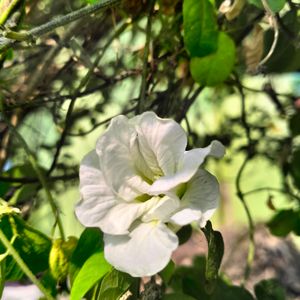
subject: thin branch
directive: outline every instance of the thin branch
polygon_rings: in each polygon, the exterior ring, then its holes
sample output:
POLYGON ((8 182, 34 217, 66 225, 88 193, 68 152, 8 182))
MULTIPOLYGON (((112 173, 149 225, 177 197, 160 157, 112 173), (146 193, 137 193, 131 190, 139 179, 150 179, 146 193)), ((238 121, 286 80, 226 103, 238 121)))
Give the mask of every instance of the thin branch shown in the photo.
POLYGON ((150 46, 151 35, 152 23, 152 19, 154 8, 155 0, 151 0, 149 4, 149 12, 147 24, 146 29, 146 40, 144 49, 143 62, 142 82, 141 83, 140 94, 138 103, 137 108, 137 114, 143 112, 145 104, 146 90, 147 86, 148 66, 148 61, 150 46))
POLYGON ((257 193, 262 192, 266 192, 266 191, 270 192, 271 191, 283 194, 287 194, 291 197, 298 201, 300 204, 300 197, 283 189, 271 187, 260 187, 262 188, 257 188, 243 193, 244 195, 245 196, 246 196, 257 193))
MULTIPOLYGON (((50 205, 60 232, 61 237, 64 241, 65 238, 64 231, 61 218, 60 215, 59 209, 50 191, 46 178, 45 178, 43 173, 39 166, 34 154, 29 147, 24 139, 21 135, 16 129, 9 121, 4 113, 2 113, 2 118, 3 118, 12 134, 16 137, 23 147, 27 155, 29 163, 30 163, 39 180, 45 191, 47 199, 50 205)), ((1 106, 3 112, 3 100, 0 96, 0 108, 1 106)))
MULTIPOLYGON (((44 105, 50 103, 57 102, 61 102, 75 98, 81 98, 89 95, 106 88, 120 81, 124 80, 129 77, 138 75, 141 71, 137 69, 132 69, 120 74, 113 78, 107 78, 101 77, 105 82, 98 85, 82 92, 76 92, 72 94, 64 95, 60 95, 48 96, 40 100, 41 96, 37 96, 37 97, 28 102, 24 102, 11 104, 5 104, 4 111, 9 111, 15 109, 15 108, 32 107, 40 105, 44 105)), ((0 112, 2 112, 2 108, 0 106, 0 112)))
MULTIPOLYGON (((84 17, 113 6, 121 2, 121 0, 104 0, 96 3, 97 4, 87 6, 72 12, 66 15, 62 16, 56 17, 52 20, 46 23, 27 31, 25 37, 24 35, 23 41, 30 41, 41 36, 46 34, 58 28, 68 24, 77 20, 84 17)), ((19 43, 18 41, 3 37, 0 40, 0 52, 6 50, 11 47, 12 47, 19 43)))
POLYGON ((178 111, 178 114, 175 119, 179 124, 182 120, 187 114, 188 111, 199 95, 203 90, 205 87, 206 86, 201 86, 197 88, 190 98, 188 98, 190 93, 192 92, 193 86, 189 91, 187 97, 184 102, 180 111, 178 111))
POLYGON ((247 258, 247 262, 244 275, 244 280, 247 280, 250 274, 251 268, 254 258, 255 248, 254 231, 255 229, 253 220, 248 206, 245 200, 244 195, 241 188, 241 181, 242 175, 248 162, 249 162, 249 156, 247 156, 243 162, 238 172, 235 183, 238 198, 239 198, 244 208, 248 220, 249 230, 249 245, 247 258))
POLYGON ((245 200, 244 195, 242 191, 241 185, 241 181, 242 175, 245 169, 253 154, 253 142, 251 136, 251 129, 247 121, 246 104, 245 100, 246 100, 244 92, 242 87, 237 77, 237 87, 241 97, 241 119, 242 125, 245 131, 247 139, 247 154, 238 172, 235 183, 238 198, 243 206, 248 220, 249 230, 249 245, 247 258, 247 262, 244 275, 244 280, 247 280, 250 274, 252 264, 254 259, 255 247, 254 233, 255 229, 254 223, 248 206, 245 200))
MULTIPOLYGON (((117 114, 102 121, 93 125, 93 127, 88 130, 82 132, 76 133, 68 133, 69 136, 83 136, 88 134, 95 130, 97 128, 111 121, 111 119, 121 114, 117 114)), ((136 107, 132 107, 134 108, 131 108, 120 113, 125 115, 136 110, 136 107)))
MULTIPOLYGON (((0 176, 0 182, 18 183, 22 184, 37 183, 39 182, 39 179, 36 177, 16 177, 0 176)), ((77 172, 75 173, 71 173, 71 174, 55 176, 47 177, 47 181, 49 182, 53 182, 61 180, 65 181, 70 180, 76 179, 78 178, 78 174, 77 172)))
POLYGON ((47 173, 48 176, 52 173, 55 168, 62 148, 65 142, 67 136, 68 130, 70 126, 71 122, 70 123, 71 115, 72 114, 75 104, 76 98, 72 99, 70 104, 69 105, 65 120, 65 125, 63 131, 59 140, 56 147, 56 151, 51 165, 47 173))

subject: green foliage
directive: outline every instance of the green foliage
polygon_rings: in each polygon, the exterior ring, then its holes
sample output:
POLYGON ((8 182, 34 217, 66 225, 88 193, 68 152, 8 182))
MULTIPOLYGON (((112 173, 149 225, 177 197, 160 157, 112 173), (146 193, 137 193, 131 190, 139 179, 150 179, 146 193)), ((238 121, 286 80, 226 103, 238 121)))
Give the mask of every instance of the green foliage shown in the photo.
POLYGON ((213 291, 215 287, 215 283, 218 277, 218 273, 224 253, 224 242, 221 233, 213 230, 212 226, 210 221, 208 221, 205 228, 202 229, 204 233, 208 243, 208 254, 205 272, 206 281, 206 288, 209 292, 209 293, 213 291))
POLYGON ((103 251, 99 250, 92 254, 85 262, 82 267, 79 271, 74 281, 71 289, 70 300, 78 300, 82 299, 87 292, 101 279, 111 270, 111 266, 105 260, 103 251))
POLYGON ((215 11, 212 5, 209 0, 184 0, 183 5, 183 10, 184 40, 185 46, 188 52, 191 57, 200 57, 208 55, 215 52, 218 46, 218 30, 215 11))
POLYGON ((193 57, 191 60, 190 69, 193 79, 197 82, 203 85, 212 86, 216 85, 221 83, 228 77, 232 70, 235 62, 235 46, 233 40, 226 34, 220 31, 218 39, 218 47, 216 52, 207 56, 203 57, 193 57))
POLYGON ((180 245, 186 243, 190 238, 192 234, 192 229, 191 225, 188 225, 184 226, 176 233, 178 237, 179 241, 179 243, 180 245))
MULTIPOLYGON (((271 10, 275 13, 279 12, 284 6, 286 2, 286 0, 266 0, 271 10)), ((262 9, 264 8, 263 4, 261 0, 248 0, 248 2, 262 9)))
POLYGON ((300 211, 296 211, 292 209, 287 209, 289 210, 280 210, 267 224, 272 234, 278 236, 285 236, 289 234, 292 230, 295 234, 300 235, 300 211))
POLYGON ((285 300, 286 298, 285 291, 276 279, 270 279, 268 280, 263 280, 255 285, 254 289, 257 300, 285 300))
POLYGON ((198 300, 221 300, 254 300, 251 294, 245 289, 241 287, 231 285, 220 278, 215 281, 215 285, 213 290, 208 290, 206 285, 207 281, 205 277, 206 269, 206 261, 204 257, 197 257, 194 261, 192 267, 181 267, 177 269, 172 279, 171 284, 173 290, 177 293, 182 293, 186 295, 190 296, 198 300))
POLYGON ((175 269, 175 264, 171 259, 170 262, 168 264, 159 274, 165 284, 168 284, 172 277, 174 273, 175 269))
POLYGON ((172 293, 174 294, 169 294, 163 295, 165 296, 161 299, 164 300, 179 300, 177 299, 186 300, 194 300, 196 299, 192 297, 181 293, 172 293))
POLYGON ((104 246, 103 241, 103 234, 99 229, 95 228, 86 228, 81 235, 79 239, 76 247, 70 259, 69 269, 70 277, 71 284, 72 284, 78 273, 88 258, 98 251, 102 251, 104 246))
POLYGON ((105 275, 101 283, 100 290, 97 296, 97 299, 102 300, 118 300, 130 287, 134 282, 138 280, 125 273, 117 271, 118 270, 114 269, 105 275))
MULTIPOLYGON (((50 239, 40 232, 30 226, 26 223, 15 213, 5 213, 0 215, 0 227, 9 241, 11 241, 14 247, 18 252, 20 256, 29 267, 34 274, 42 272, 48 269, 48 258, 51 246, 51 242, 50 239)), ((16 280, 22 278, 23 274, 12 257, 7 255, 4 259, 5 265, 5 276, 6 280, 16 280)), ((6 248, 0 243, 0 251, 2 254, 6 253, 6 248)))

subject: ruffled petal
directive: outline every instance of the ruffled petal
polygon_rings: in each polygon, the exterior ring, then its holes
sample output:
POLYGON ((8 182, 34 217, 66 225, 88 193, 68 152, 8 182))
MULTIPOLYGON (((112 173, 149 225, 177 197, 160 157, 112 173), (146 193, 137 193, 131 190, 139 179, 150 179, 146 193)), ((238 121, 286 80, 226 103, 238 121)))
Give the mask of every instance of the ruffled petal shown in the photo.
POLYGON ((165 196, 161 198, 157 197, 160 199, 159 200, 155 205, 153 205, 151 209, 143 215, 142 220, 144 222, 148 222, 157 220, 163 222, 168 222, 169 219, 172 214, 180 208, 180 202, 179 198, 175 195, 171 195, 173 196, 165 196))
POLYGON ((83 159, 80 165, 79 175, 80 177, 80 191, 82 199, 76 206, 75 211, 77 217, 81 223, 85 226, 92 226, 99 227, 99 223, 103 217, 117 202, 116 198, 110 188, 106 183, 101 170, 100 171, 99 158, 95 151, 90 151, 83 159))
POLYGON ((190 223, 194 221, 198 221, 200 226, 204 227, 207 221, 212 215, 216 209, 218 205, 219 199, 219 185, 216 178, 208 172, 202 169, 199 169, 196 174, 187 185, 186 191, 181 200, 182 205, 182 209, 172 216, 170 220, 175 223, 182 226, 190 223))
POLYGON ((136 141, 137 134, 133 125, 131 125, 126 117, 121 115, 112 120, 107 130, 99 139, 96 146, 97 155, 99 155, 101 168, 107 182, 110 183, 112 189, 123 199, 129 202, 142 193, 146 193, 149 188, 149 184, 139 176, 135 167, 135 160, 139 158, 132 155, 131 150, 136 141))
POLYGON ((174 176, 166 176, 162 177, 155 181, 148 192, 149 193, 154 195, 163 193, 170 190, 178 185, 182 183, 188 182, 195 174, 199 168, 200 165, 204 162, 205 158, 209 155, 219 158, 225 154, 225 148, 221 143, 217 141, 213 141, 210 145, 204 148, 199 148, 188 151, 185 152, 181 160, 178 164, 178 169, 174 176))
POLYGON ((136 277, 151 276, 162 270, 168 263, 171 257, 172 252, 178 247, 178 238, 167 226, 162 223, 150 222, 152 223, 142 223, 135 228, 131 233, 130 236, 121 236, 104 234, 104 245, 105 257, 109 263, 119 270, 130 274, 131 276, 136 277))
POLYGON ((127 203, 125 202, 119 203, 108 211, 99 224, 99 226, 104 233, 116 235, 121 235, 128 234, 128 230, 134 221, 141 217, 142 215, 153 207, 156 207, 160 201, 159 197, 154 197, 142 203, 127 203))
POLYGON ((146 112, 141 115, 132 119, 132 122, 135 126, 138 136, 137 140, 140 152, 148 166, 157 177, 165 175, 173 175, 176 171, 177 163, 184 153, 187 143, 187 139, 186 134, 180 125, 173 120, 169 119, 162 119, 156 116, 156 114, 152 112, 146 112))

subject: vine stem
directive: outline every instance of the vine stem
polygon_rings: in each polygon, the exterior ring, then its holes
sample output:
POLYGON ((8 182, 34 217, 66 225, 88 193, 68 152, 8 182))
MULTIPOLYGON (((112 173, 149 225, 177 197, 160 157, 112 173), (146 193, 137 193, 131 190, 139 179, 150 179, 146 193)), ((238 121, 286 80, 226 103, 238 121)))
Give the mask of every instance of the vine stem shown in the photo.
POLYGON ((31 271, 20 256, 13 246, 6 237, 3 232, 1 228, 0 230, 0 240, 12 256, 21 269, 26 275, 40 290, 48 300, 55 300, 48 291, 40 282, 31 271))
POLYGON ((254 234, 255 228, 253 220, 248 206, 245 199, 245 195, 242 191, 241 185, 241 181, 242 175, 247 165, 253 154, 253 141, 251 137, 251 129, 247 121, 246 104, 246 98, 242 86, 240 82, 237 77, 237 87, 241 97, 241 122, 246 134, 248 150, 248 152, 238 172, 235 183, 237 195, 245 211, 247 217, 249 229, 249 244, 247 257, 247 261, 244 276, 244 281, 247 280, 250 274, 252 264, 254 259, 255 249, 255 245, 254 234))
POLYGON ((238 172, 236 179, 236 185, 237 195, 244 209, 248 220, 249 230, 249 245, 247 257, 247 262, 244 275, 244 280, 247 280, 250 274, 252 264, 254 259, 255 249, 254 231, 255 229, 253 220, 248 206, 245 200, 244 195, 241 188, 241 178, 246 166, 249 161, 249 157, 247 156, 241 166, 238 172))
POLYGON ((0 108, 2 112, 2 116, 8 127, 12 133, 19 141, 22 145, 28 157, 29 162, 37 176, 37 177, 45 191, 47 199, 51 207, 53 213, 55 217, 56 222, 59 229, 61 238, 65 241, 65 236, 61 218, 60 216, 59 209, 52 195, 48 186, 48 184, 44 175, 40 168, 34 155, 24 139, 16 129, 13 125, 11 125, 4 112, 3 104, 3 100, 0 96, 0 108))
MULTIPOLYGON (((57 17, 46 23, 36 27, 28 31, 26 31, 22 41, 30 41, 45 34, 50 32, 59 27, 63 26, 81 18, 113 6, 121 2, 121 0, 103 0, 95 4, 87 6, 72 12, 66 15, 57 17)), ((3 37, 0 40, 0 51, 3 51, 17 44, 19 41, 3 37)))
POLYGON ((137 107, 137 113, 139 113, 143 112, 144 107, 145 103, 147 83, 148 67, 148 58, 150 50, 151 31, 152 27, 152 18, 155 2, 155 0, 151 0, 149 3, 149 12, 148 19, 146 27, 146 40, 144 49, 143 62, 142 80, 141 85, 139 99, 137 107))

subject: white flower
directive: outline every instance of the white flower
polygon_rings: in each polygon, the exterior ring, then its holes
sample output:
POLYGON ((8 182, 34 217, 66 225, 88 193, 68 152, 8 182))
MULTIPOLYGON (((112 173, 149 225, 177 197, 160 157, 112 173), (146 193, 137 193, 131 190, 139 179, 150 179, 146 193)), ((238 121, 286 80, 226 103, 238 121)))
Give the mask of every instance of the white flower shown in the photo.
POLYGON ((95 150, 86 155, 80 165, 80 190, 82 199, 76 208, 76 214, 81 223, 86 226, 98 227, 104 232, 105 254, 106 259, 117 269, 138 277, 153 275, 163 269, 169 261, 172 253, 178 246, 178 239, 174 231, 185 225, 197 220, 202 227, 212 215, 218 205, 219 189, 217 181, 214 176, 199 167, 208 155, 219 157, 224 156, 224 148, 221 143, 214 141, 207 147, 186 151, 187 137, 181 126, 171 119, 161 119, 152 112, 147 112, 131 119, 124 116, 119 116, 113 119, 106 131, 99 139, 95 150))

